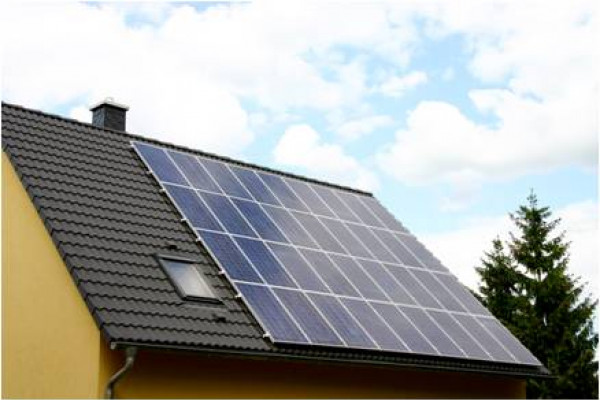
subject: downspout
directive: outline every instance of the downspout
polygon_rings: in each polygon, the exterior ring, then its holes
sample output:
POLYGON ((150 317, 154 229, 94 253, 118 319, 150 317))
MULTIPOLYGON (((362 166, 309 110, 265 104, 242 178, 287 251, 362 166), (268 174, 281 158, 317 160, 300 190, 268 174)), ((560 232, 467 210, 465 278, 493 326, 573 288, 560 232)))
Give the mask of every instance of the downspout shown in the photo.
POLYGON ((117 382, 131 369, 134 363, 137 352, 137 347, 130 346, 125 348, 126 359, 124 364, 122 368, 113 375, 108 382, 106 386, 105 393, 105 399, 114 399, 114 387, 117 382))

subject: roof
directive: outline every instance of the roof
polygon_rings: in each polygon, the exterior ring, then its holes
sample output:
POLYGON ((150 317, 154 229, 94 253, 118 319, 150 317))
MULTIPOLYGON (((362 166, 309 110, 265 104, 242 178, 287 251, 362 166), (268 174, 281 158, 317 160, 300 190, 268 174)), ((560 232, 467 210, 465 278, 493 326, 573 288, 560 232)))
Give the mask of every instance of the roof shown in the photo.
POLYGON ((2 103, 2 145, 25 187, 105 339, 113 346, 135 345, 157 348, 232 354, 259 357, 273 357, 391 365, 451 370, 474 371, 524 376, 545 375, 545 369, 532 366, 360 350, 276 345, 264 337, 264 332, 244 303, 237 298, 235 290, 191 230, 182 220, 176 209, 159 190, 159 186, 130 145, 132 140, 156 144, 311 181, 313 180, 122 132, 99 128, 88 124, 15 105, 2 103), (155 257, 157 253, 189 258, 197 261, 215 293, 223 302, 223 308, 200 307, 184 302, 161 268, 155 257))

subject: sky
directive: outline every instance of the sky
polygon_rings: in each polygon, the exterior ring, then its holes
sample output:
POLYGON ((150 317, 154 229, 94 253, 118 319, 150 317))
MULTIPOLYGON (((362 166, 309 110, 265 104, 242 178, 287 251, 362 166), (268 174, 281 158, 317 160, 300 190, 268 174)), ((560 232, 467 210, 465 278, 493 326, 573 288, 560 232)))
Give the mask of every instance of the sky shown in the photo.
POLYGON ((588 288, 597 299, 598 263, 598 7, 595 1, 392 1, 200 3, 5 2, 0 18, 2 33, 2 100, 90 122, 89 106, 107 97, 128 105, 128 131, 150 137, 370 191, 416 235, 467 285, 475 289, 478 279, 474 269, 496 235, 505 239, 514 227, 507 216, 525 202, 531 190, 558 216, 571 244, 571 272, 594 284, 588 288))

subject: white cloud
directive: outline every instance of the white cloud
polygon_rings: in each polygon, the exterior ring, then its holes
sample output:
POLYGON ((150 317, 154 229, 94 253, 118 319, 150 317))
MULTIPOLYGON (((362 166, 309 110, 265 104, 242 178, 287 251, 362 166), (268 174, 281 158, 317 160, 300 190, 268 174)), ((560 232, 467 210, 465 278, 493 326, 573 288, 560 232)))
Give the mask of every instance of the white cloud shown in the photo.
POLYGON ((365 57, 375 56, 398 68, 407 64, 417 39, 410 16, 415 12, 408 8, 391 23, 388 17, 388 6, 384 4, 358 4, 348 7, 333 3, 256 2, 239 4, 213 5, 201 12, 189 5, 92 3, 12 4, 2 10, 1 24, 5 36, 13 39, 4 42, 5 63, 2 75, 5 100, 45 109, 67 105, 78 110, 109 95, 131 106, 129 122, 132 130, 189 145, 227 153, 238 152, 253 140, 243 102, 248 99, 274 114, 285 115, 295 108, 317 110, 324 112, 360 106, 364 95, 368 93, 365 57), (338 49, 352 48, 352 59, 338 49))
POLYGON ((397 133, 395 141, 387 145, 379 155, 380 166, 403 182, 418 183, 465 181, 467 176, 477 181, 483 179, 500 179, 535 172, 545 172, 558 167, 575 165, 595 168, 598 160, 598 126, 596 105, 598 101, 598 58, 593 56, 597 48, 597 7, 590 1, 552 3, 532 1, 525 3, 501 2, 473 2, 467 7, 458 7, 445 3, 435 3, 429 13, 432 35, 463 35, 471 58, 470 71, 490 88, 471 90, 468 94, 475 107, 488 122, 468 117, 455 105, 439 101, 422 101, 410 112, 406 129, 397 133))
POLYGON ((377 129, 388 127, 393 124, 393 120, 390 116, 384 115, 375 115, 354 119, 346 122, 334 129, 334 132, 346 140, 350 141, 358 139, 373 132, 377 129))
POLYGON ((324 143, 318 132, 308 125, 294 125, 287 128, 274 149, 274 158, 277 163, 286 166, 298 167, 309 173, 316 178, 327 180, 336 183, 371 191, 377 189, 378 185, 377 177, 369 170, 362 166, 359 161, 345 153, 342 147, 334 144, 324 143))
MULTIPOLYGON (((508 239, 508 232, 517 230, 507 216, 491 216, 472 219, 456 230, 433 234, 422 233, 417 235, 462 282, 472 288, 476 288, 479 280, 474 268, 480 265, 480 260, 486 251, 490 251, 492 240, 497 236, 504 240, 508 239)), ((589 199, 588 201, 573 203, 554 211, 554 215, 562 219, 559 229, 566 230, 566 240, 571 241, 570 254, 570 272, 582 278, 582 282, 589 282, 588 293, 592 293, 598 299, 598 203, 589 199)))
POLYGON ((378 91, 387 96, 394 97, 401 97, 408 91, 427 82, 428 78, 426 73, 422 71, 414 71, 402 76, 392 76, 379 85, 378 91))

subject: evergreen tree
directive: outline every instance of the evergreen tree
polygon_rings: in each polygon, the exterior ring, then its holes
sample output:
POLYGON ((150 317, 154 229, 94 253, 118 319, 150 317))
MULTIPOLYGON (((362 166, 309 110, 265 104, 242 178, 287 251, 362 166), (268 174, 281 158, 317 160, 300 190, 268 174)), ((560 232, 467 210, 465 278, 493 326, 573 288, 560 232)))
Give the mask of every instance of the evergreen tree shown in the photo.
POLYGON ((482 281, 479 290, 484 304, 547 367, 555 378, 550 380, 530 379, 527 386, 527 396, 535 398, 598 398, 598 363, 594 358, 599 336, 593 329, 593 317, 597 303, 588 296, 582 297, 584 285, 567 271, 569 260, 569 244, 566 240, 564 232, 556 233, 560 219, 552 219, 550 208, 538 206, 537 197, 532 193, 527 199, 528 203, 509 216, 517 227, 517 233, 511 233, 509 241, 503 244, 498 238, 493 241, 491 251, 486 253, 482 261, 482 266, 477 269, 482 281))

